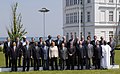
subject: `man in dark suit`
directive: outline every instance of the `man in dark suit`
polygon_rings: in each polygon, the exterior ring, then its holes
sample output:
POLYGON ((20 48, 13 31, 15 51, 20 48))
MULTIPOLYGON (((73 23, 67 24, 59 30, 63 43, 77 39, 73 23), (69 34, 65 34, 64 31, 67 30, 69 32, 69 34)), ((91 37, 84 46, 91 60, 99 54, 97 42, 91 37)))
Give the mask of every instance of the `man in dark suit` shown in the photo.
POLYGON ((60 56, 60 60, 61 62, 60 66, 61 70, 65 70, 65 66, 66 60, 68 57, 68 52, 67 48, 66 48, 64 43, 62 43, 62 47, 60 49, 60 54, 59 52, 60 56))
POLYGON ((21 63, 22 53, 22 41, 21 43, 18 36, 16 39, 16 46, 18 51, 17 55, 18 53, 18 66, 21 67, 21 63))
POLYGON ((70 70, 74 70, 74 60, 76 51, 75 46, 71 45, 70 44, 70 48, 68 48, 68 55, 69 63, 68 61, 69 64, 68 69, 70 70), (71 67, 71 68, 70 69, 70 67, 71 67))
POLYGON ((44 45, 44 42, 42 37, 39 38, 38 47, 40 48, 41 52, 41 58, 39 59, 40 65, 41 66, 43 66, 43 53, 42 49, 44 45), (42 61, 42 65, 41 63, 42 61))
POLYGON ((115 50, 116 44, 112 37, 110 37, 110 42, 109 40, 108 44, 111 48, 112 49, 111 52, 111 64, 114 65, 115 61, 114 62, 115 50))
POLYGON ((23 52, 23 71, 25 71, 26 65, 27 63, 27 71, 29 71, 30 63, 30 59, 32 56, 32 51, 30 45, 29 47, 29 43, 30 42, 26 41, 26 45, 25 46, 24 45, 22 50, 23 52))
POLYGON ((41 58, 41 50, 39 46, 38 48, 38 42, 36 42, 33 50, 32 49, 32 54, 34 61, 34 68, 35 72, 37 70, 39 70, 40 63, 39 59, 41 58))
POLYGON ((91 68, 91 60, 93 56, 93 46, 94 45, 90 44, 90 40, 87 40, 86 51, 86 68, 89 69, 91 68))
POLYGON ((86 54, 85 47, 82 45, 82 41, 80 41, 78 45, 77 43, 78 56, 78 69, 79 71, 81 65, 81 71, 83 69, 84 61, 85 57, 86 59, 86 54))
POLYGON ((52 39, 51 35, 48 35, 48 39, 45 41, 47 46, 50 47, 51 45, 52 39))
POLYGON ((12 64, 11 71, 17 71, 17 59, 18 53, 18 49, 15 42, 13 42, 13 46, 10 51, 11 58, 12 64))
POLYGON ((100 44, 98 40, 96 42, 96 46, 94 48, 94 55, 96 63, 95 64, 95 69, 100 69, 101 68, 101 64, 102 52, 102 46, 101 48, 100 44))
MULTIPOLYGON (((35 44, 35 40, 33 36, 31 39, 31 42, 29 44, 32 50, 33 49, 34 49, 35 44)), ((30 58, 31 67, 33 67, 33 58, 30 58)))
POLYGON ((94 55, 95 53, 95 49, 97 40, 97 36, 94 36, 94 40, 91 41, 91 43, 93 46, 93 51, 94 51, 92 60, 93 62, 93 66, 95 66, 96 62, 96 60, 94 59, 96 59, 94 55))
POLYGON ((8 37, 6 42, 4 44, 3 52, 5 55, 6 67, 10 67, 11 67, 11 63, 10 50, 12 46, 12 42, 11 42, 9 37, 8 37), (9 66, 8 65, 9 63, 9 66))

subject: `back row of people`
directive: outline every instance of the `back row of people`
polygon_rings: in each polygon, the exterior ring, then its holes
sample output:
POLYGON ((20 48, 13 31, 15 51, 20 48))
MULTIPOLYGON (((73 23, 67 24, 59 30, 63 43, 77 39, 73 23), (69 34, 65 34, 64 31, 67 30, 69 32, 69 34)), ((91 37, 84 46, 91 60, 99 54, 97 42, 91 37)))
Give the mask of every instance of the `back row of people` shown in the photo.
POLYGON ((63 70, 67 69, 70 70, 74 70, 74 68, 77 64, 78 69, 83 69, 83 67, 84 65, 86 69, 91 69, 91 66, 94 65, 96 69, 107 68, 110 64, 110 55, 111 57, 111 64, 114 65, 114 54, 115 43, 112 38, 111 36, 110 41, 109 43, 108 41, 109 46, 108 46, 106 41, 101 37, 101 40, 99 41, 97 40, 97 36, 94 36, 94 40, 91 41, 91 37, 89 36, 88 36, 86 41, 83 36, 80 41, 79 38, 75 38, 75 40, 72 34, 71 37, 71 38, 68 42, 65 37, 64 35, 63 40, 60 40, 60 35, 57 36, 57 40, 52 40, 52 37, 49 35, 47 40, 45 41, 43 41, 42 37, 39 38, 39 42, 35 42, 33 37, 32 39, 31 37, 31 41, 30 43, 27 39, 26 41, 26 37, 23 37, 23 41, 20 41, 18 37, 16 40, 16 41, 11 42, 9 37, 7 40, 4 44, 4 48, 3 52, 5 53, 6 67, 11 67, 11 71, 17 71, 17 63, 19 67, 23 66, 23 71, 27 70, 28 72, 29 70, 30 65, 34 67, 34 70, 39 70, 39 67, 42 66, 44 70, 49 70, 49 66, 51 66, 51 69, 54 70, 58 70, 58 66, 60 66, 60 69, 63 70), (23 64, 21 64, 21 59, 23 62, 23 64), (26 70, 26 66, 27 64, 27 68, 26 70), (9 64, 8 62, 9 60, 9 64), (68 67, 65 67, 66 66, 68 67))

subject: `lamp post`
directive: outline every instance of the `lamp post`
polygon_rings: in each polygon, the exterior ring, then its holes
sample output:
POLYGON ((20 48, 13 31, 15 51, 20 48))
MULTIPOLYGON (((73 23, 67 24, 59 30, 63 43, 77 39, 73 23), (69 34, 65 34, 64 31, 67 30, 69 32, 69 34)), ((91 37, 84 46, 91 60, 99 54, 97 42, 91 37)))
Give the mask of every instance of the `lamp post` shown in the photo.
POLYGON ((46 8, 41 8, 43 9, 37 11, 44 13, 43 14, 43 35, 45 41, 45 13, 51 11, 46 8))

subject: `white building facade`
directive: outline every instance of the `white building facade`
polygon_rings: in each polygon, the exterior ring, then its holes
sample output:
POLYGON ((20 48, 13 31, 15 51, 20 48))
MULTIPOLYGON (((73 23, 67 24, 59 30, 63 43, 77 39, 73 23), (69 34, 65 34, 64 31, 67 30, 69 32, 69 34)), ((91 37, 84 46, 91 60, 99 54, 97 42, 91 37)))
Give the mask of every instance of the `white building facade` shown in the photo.
POLYGON ((119 27, 120 15, 120 0, 63 0, 63 34, 67 37, 65 38, 69 39, 72 33, 75 37, 78 37, 85 36, 85 39, 88 35, 89 37, 90 35, 93 40, 93 36, 96 35, 99 40, 101 36, 103 36, 105 40, 109 41, 109 37, 115 37, 117 36, 119 40, 120 38, 120 31, 119 27))

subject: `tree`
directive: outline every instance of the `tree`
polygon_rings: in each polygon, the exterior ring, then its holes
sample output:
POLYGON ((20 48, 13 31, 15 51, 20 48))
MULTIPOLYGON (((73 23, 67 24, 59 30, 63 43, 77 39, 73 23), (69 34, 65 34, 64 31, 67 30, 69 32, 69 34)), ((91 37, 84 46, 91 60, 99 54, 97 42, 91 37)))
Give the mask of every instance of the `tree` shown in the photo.
POLYGON ((12 9, 12 21, 10 27, 10 29, 7 28, 7 32, 9 36, 12 41, 15 41, 18 36, 20 39, 22 39, 22 36, 28 33, 26 31, 23 27, 23 25, 21 21, 22 19, 21 13, 20 12, 17 16, 17 11, 18 3, 17 3, 15 4, 11 7, 12 9))

